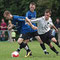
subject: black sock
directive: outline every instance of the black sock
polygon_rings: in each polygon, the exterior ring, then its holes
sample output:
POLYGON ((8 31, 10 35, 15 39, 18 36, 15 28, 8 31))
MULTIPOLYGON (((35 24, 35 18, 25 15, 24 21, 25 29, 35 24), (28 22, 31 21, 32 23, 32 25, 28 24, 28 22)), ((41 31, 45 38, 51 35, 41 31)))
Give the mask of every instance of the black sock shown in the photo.
POLYGON ((26 43, 22 42, 20 45, 20 49, 24 48, 26 45, 26 43))
POLYGON ((17 49, 18 53, 23 47, 27 52, 31 51, 26 43, 23 42, 19 45, 21 46, 17 49))
POLYGON ((55 45, 59 46, 59 42, 58 41, 54 43, 57 44, 55 45))
POLYGON ((46 49, 44 44, 40 44, 41 47, 44 51, 46 49))
POLYGON ((59 52, 54 48, 56 47, 52 47, 51 50, 56 53, 59 52))
POLYGON ((19 48, 15 51, 20 52, 20 48, 19 48))
POLYGON ((21 52, 19 51, 27 45, 23 42, 22 42, 19 47, 16 51, 21 52))

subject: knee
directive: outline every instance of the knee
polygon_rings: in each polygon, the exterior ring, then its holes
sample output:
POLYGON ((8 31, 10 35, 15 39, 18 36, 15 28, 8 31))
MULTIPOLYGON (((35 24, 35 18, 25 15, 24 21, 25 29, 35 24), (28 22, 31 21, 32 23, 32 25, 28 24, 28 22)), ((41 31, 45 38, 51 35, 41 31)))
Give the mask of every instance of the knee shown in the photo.
POLYGON ((23 41, 22 37, 21 39, 20 37, 17 42, 19 43, 17 44, 21 44, 23 41))
POLYGON ((24 42, 28 44, 29 40, 25 40, 24 42))
POLYGON ((54 38, 50 39, 54 42, 56 42, 58 41, 54 38))

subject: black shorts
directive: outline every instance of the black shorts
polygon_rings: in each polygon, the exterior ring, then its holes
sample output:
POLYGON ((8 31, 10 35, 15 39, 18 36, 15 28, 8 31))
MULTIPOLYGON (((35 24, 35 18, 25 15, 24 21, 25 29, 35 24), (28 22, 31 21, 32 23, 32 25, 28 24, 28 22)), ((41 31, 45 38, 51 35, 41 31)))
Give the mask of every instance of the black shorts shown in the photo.
POLYGON ((40 36, 39 35, 37 31, 35 32, 24 34, 21 35, 23 36, 19 38, 23 38, 25 40, 32 38, 36 36, 40 36))
POLYGON ((54 36, 51 35, 51 31, 48 31, 47 33, 40 35, 39 35, 42 41, 47 44, 49 45, 51 41, 51 40, 54 36))

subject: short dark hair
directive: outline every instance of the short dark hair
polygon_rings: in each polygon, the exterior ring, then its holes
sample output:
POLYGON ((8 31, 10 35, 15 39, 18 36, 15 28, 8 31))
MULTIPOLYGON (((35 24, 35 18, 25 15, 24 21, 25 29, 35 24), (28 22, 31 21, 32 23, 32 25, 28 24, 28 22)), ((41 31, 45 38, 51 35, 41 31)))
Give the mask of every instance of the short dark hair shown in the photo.
POLYGON ((33 2, 29 3, 31 4, 34 5, 37 5, 33 2))
POLYGON ((3 15, 4 15, 8 16, 6 15, 11 14, 10 11, 5 11, 3 15))
POLYGON ((46 9, 45 12, 46 13, 50 13, 51 15, 51 10, 50 9, 46 9))

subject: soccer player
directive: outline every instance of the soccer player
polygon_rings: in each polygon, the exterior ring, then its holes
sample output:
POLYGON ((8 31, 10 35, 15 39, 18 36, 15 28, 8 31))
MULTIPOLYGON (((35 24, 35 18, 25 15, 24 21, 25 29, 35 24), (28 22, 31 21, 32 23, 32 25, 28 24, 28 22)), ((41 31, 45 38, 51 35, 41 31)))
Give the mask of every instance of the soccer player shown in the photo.
MULTIPOLYGON (((50 18, 46 21, 47 23, 47 24, 49 27, 55 29, 53 30, 57 29, 54 25, 51 18, 50 18)), ((54 41, 55 44, 60 48, 59 42, 58 41, 54 41)), ((58 31, 59 30, 55 31, 58 32, 58 31)), ((52 31, 51 32, 52 34, 52 31)))
MULTIPOLYGON (((4 13, 4 17, 8 20, 11 20, 12 21, 12 25, 13 23, 19 33, 24 35, 28 32, 29 32, 30 27, 26 24, 25 25, 25 20, 26 18, 22 16, 12 15, 9 11, 5 11, 4 13)), ((24 43, 24 40, 28 38, 26 37, 20 37, 22 38, 18 38, 18 43, 20 46, 18 50, 17 48, 17 52, 21 52, 19 51, 23 48, 26 49, 27 53, 27 55, 28 57, 31 53, 31 51, 26 43, 24 43)), ((12 27, 11 26, 11 28, 12 28, 12 27)))
MULTIPOLYGON (((30 31, 29 35, 27 33, 28 36, 33 37, 35 37, 40 43, 41 48, 42 48, 45 54, 49 54, 49 52, 47 52, 45 46, 42 41, 39 40, 40 38, 37 33, 37 30, 33 30, 30 26, 30 31)), ((29 6, 30 10, 26 13, 26 17, 30 19, 35 19, 36 17, 36 10, 35 12, 36 4, 33 2, 31 2, 29 6)), ((36 26, 36 23, 31 23, 35 26, 36 26)))
MULTIPOLYGON (((26 20, 33 29, 37 29, 38 31, 39 37, 40 35, 41 40, 49 46, 50 46, 50 49, 58 55, 59 53, 51 43, 50 40, 57 42, 57 39, 56 41, 55 37, 52 36, 50 31, 50 27, 48 25, 46 21, 50 19, 51 13, 51 11, 50 10, 46 10, 44 16, 45 17, 41 17, 30 21, 30 19, 29 21, 27 17, 27 20, 26 20), (30 22, 37 23, 37 25, 38 27, 35 26, 30 22)), ((58 30, 58 29, 54 27, 57 32, 58 30)))

